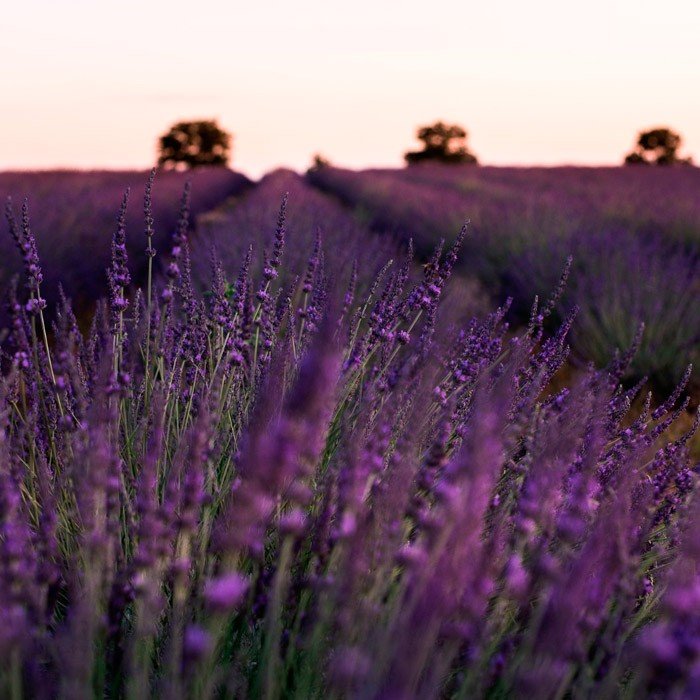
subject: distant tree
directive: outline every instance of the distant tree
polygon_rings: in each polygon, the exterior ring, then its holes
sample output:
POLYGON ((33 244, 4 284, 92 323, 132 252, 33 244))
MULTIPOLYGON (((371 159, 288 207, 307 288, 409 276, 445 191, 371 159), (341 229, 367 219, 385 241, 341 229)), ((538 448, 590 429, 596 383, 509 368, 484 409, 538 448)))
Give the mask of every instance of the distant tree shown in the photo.
POLYGON ((321 154, 315 154, 313 157, 312 164, 309 169, 310 172, 315 172, 319 170, 327 167, 331 167, 330 161, 321 154))
POLYGON ((643 164, 670 165, 679 163, 686 164, 692 162, 690 158, 679 158, 677 153, 682 141, 681 136, 667 127, 660 127, 639 133, 636 149, 625 157, 625 164, 630 165, 643 164))
POLYGON ((640 165, 649 164, 645 157, 636 151, 629 153, 625 158, 625 165, 640 165))
POLYGON ((168 168, 194 168, 200 166, 227 166, 230 156, 232 136, 220 128, 215 120, 200 120, 202 121, 179 122, 173 125, 167 133, 159 138, 159 150, 158 165, 168 168))
POLYGON ((454 164, 477 164, 477 159, 468 149, 466 145, 467 132, 460 125, 448 125, 439 120, 434 124, 418 128, 417 137, 424 145, 421 151, 406 152, 405 159, 408 165, 426 161, 433 161, 454 164))

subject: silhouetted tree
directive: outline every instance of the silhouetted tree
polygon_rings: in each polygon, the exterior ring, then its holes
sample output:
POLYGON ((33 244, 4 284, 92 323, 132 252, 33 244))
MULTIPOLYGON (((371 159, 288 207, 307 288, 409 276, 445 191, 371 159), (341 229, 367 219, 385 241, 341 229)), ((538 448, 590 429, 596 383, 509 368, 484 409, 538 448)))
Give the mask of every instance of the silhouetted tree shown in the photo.
POLYGON ((312 164, 309 168, 309 172, 315 172, 319 170, 327 167, 331 167, 331 163, 327 158, 320 154, 314 154, 312 164))
POLYGON ((691 162, 691 158, 679 159, 677 152, 682 141, 681 136, 667 127, 660 127, 639 133, 636 149, 625 157, 625 164, 629 165, 644 164, 669 165, 678 163, 687 164, 691 162))
POLYGON ((201 121, 181 122, 177 123, 170 128, 169 132, 160 137, 158 165, 173 168, 181 167, 192 168, 199 166, 226 166, 229 160, 232 136, 220 128, 215 120, 203 120, 201 121))
POLYGON ((460 125, 448 125, 440 121, 432 125, 422 127, 418 129, 417 138, 425 144, 422 151, 407 152, 404 157, 409 165, 425 161, 437 161, 442 163, 461 164, 477 164, 477 159, 467 148, 466 143, 467 133, 460 125))

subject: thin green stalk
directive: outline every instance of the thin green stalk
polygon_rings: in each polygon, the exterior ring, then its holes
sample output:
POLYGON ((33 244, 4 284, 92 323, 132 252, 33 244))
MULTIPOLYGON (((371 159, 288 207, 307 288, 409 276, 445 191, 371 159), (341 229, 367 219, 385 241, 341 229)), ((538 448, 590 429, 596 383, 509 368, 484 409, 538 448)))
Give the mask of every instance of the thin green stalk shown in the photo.
POLYGON ((280 697, 279 670, 281 660, 279 653, 280 640, 282 629, 283 604, 289 581, 290 569, 294 540, 290 537, 285 537, 278 560, 278 566, 273 583, 271 596, 265 622, 265 639, 262 657, 261 669, 264 670, 263 695, 267 700, 273 700, 280 697))
MULTIPOLYGON (((150 402, 150 393, 151 389, 150 376, 150 358, 151 326, 152 302, 152 265, 153 257, 149 253, 147 267, 147 317, 146 342, 144 368, 145 384, 145 391, 144 402, 146 410, 150 402)), ((149 238, 148 248, 150 252, 152 246, 149 238)))
POLYGON ((23 690, 21 653, 19 648, 15 647, 11 653, 10 689, 10 696, 11 700, 22 700, 24 697, 23 690))

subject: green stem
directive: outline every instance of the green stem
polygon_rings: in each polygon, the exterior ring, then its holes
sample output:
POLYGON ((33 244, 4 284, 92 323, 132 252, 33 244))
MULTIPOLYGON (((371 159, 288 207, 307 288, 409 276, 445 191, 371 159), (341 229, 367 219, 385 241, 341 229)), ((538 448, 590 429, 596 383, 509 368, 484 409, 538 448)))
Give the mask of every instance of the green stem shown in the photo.
POLYGON ((282 626, 283 602, 289 579, 291 556, 292 558, 293 538, 287 537, 283 542, 277 571, 275 575, 270 603, 267 613, 265 626, 266 630, 264 648, 262 657, 265 661, 261 666, 265 674, 264 680, 263 697, 270 700, 280 697, 280 686, 278 682, 278 671, 280 664, 279 646, 282 626))

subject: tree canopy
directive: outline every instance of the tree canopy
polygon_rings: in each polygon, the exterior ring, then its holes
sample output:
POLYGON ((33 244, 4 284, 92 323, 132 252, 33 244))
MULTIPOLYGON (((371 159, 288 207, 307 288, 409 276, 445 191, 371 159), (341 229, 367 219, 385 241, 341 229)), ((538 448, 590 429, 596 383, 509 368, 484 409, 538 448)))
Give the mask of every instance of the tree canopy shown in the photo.
POLYGON ((636 149, 626 156, 625 163, 629 165, 643 164, 670 165, 677 163, 687 164, 691 162, 691 158, 679 158, 678 150, 682 142, 681 136, 676 132, 666 127, 658 127, 639 133, 636 149))
POLYGON ((439 121, 431 125, 420 127, 417 132, 417 139, 423 142, 423 150, 405 153, 405 160, 409 165, 426 161, 433 161, 452 164, 477 164, 477 158, 468 149, 466 144, 467 134, 466 130, 458 125, 449 125, 439 121))
POLYGON ((158 165, 168 168, 194 168, 200 166, 226 166, 229 162, 232 138, 230 134, 220 128, 216 120, 202 120, 198 121, 180 122, 173 125, 167 133, 159 138, 159 150, 158 165))

